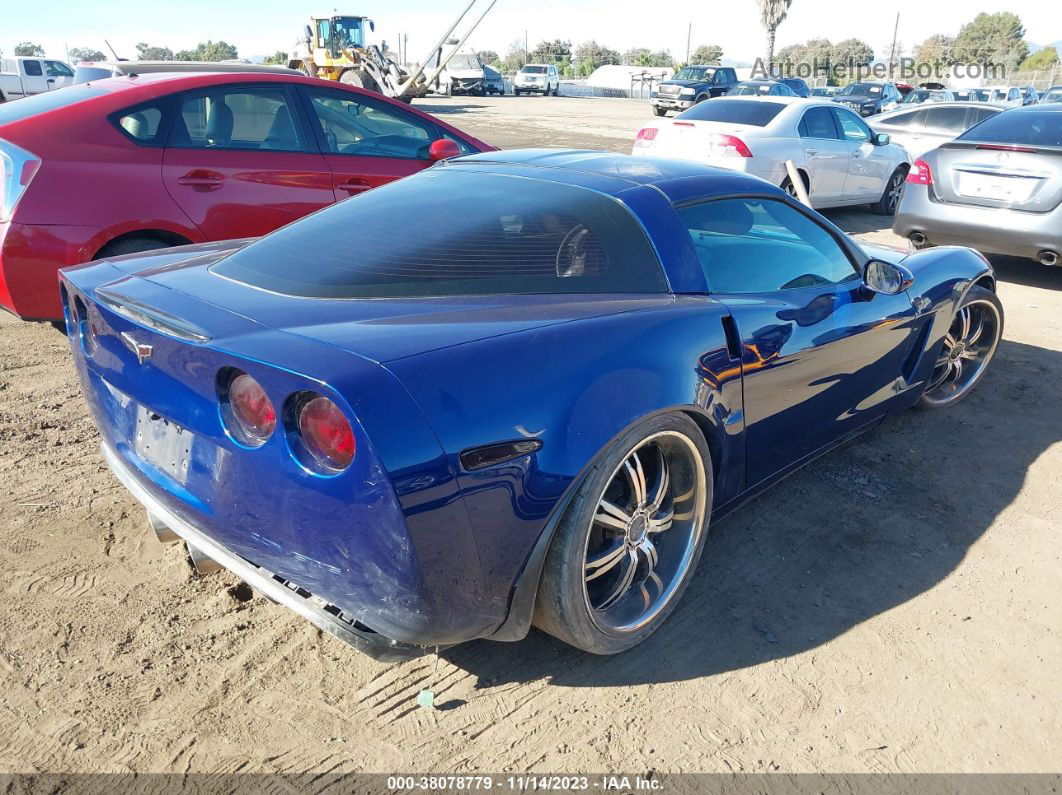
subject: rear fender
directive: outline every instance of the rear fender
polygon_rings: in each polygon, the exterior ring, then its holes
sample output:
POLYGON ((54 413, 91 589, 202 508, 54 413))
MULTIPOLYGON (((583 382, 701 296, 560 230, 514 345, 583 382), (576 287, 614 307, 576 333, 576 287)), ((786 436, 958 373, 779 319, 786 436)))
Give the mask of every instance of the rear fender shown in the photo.
MULTIPOLYGON (((716 452, 716 505, 738 494, 744 485, 740 365, 730 358, 720 318, 728 312, 710 297, 675 297, 676 305, 564 323, 427 353, 387 363, 419 403, 456 471, 484 567, 483 574, 487 593, 508 601, 517 581, 537 584, 538 568, 556 522, 582 477, 604 448, 630 427, 662 411, 681 410, 693 413, 710 435, 709 447, 716 452), (539 439, 543 446, 535 453, 474 472, 461 470, 460 453, 473 447, 525 438, 539 439)), ((527 599, 519 601, 526 614, 527 599)))

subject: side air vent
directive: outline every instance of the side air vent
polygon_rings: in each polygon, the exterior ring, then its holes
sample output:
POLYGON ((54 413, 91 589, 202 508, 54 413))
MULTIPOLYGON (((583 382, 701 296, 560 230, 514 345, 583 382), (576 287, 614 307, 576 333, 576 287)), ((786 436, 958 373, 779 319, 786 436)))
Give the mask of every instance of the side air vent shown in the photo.
POLYGON ((502 463, 534 452, 541 448, 542 442, 537 439, 524 439, 520 440, 497 443, 469 449, 460 454, 461 465, 467 471, 474 471, 502 463))

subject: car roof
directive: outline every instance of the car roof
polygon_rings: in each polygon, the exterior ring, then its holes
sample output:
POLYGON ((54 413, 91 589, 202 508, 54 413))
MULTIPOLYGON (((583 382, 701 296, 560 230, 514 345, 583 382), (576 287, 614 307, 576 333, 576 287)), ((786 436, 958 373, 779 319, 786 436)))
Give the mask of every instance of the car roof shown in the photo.
POLYGON ((878 118, 890 117, 902 113, 907 113, 930 108, 975 108, 982 109, 987 108, 1000 112, 1004 112, 1004 108, 995 104, 977 101, 949 101, 943 102, 910 103, 870 118, 871 123, 878 118))
POLYGON ((477 170, 495 173, 518 173, 522 176, 545 179, 594 188, 612 196, 636 186, 653 186, 670 196, 667 184, 696 177, 713 179, 699 183, 709 190, 699 191, 699 195, 707 196, 737 193, 784 193, 766 181, 743 173, 695 162, 668 158, 643 157, 590 150, 562 149, 517 149, 481 153, 443 161, 446 167, 475 166, 477 170))

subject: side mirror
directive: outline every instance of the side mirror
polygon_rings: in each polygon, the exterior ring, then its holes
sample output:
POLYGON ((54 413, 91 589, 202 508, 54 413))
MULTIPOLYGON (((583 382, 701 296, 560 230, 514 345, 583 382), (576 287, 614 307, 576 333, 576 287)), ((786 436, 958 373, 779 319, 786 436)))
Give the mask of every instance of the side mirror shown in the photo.
POLYGON ((448 138, 441 138, 432 142, 429 148, 429 159, 433 161, 438 161, 460 156, 461 153, 459 145, 454 141, 448 138))
POLYGON ((889 134, 881 133, 876 133, 873 138, 872 141, 875 146, 883 146, 887 145, 891 142, 891 138, 889 134))
POLYGON ((305 28, 305 39, 309 44, 313 39, 313 33, 311 28, 308 24, 305 28))
POLYGON ((871 259, 864 265, 862 279, 864 286, 872 292, 887 295, 896 295, 910 288, 915 280, 913 273, 904 266, 877 259, 871 259))

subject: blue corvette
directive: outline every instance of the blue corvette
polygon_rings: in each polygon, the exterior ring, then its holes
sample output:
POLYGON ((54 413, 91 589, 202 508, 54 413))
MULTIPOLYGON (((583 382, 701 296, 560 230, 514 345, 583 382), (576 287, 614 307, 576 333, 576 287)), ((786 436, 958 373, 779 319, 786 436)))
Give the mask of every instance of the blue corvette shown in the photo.
POLYGON ((198 245, 100 261, 63 272, 61 288, 74 360, 112 471, 146 507, 151 527, 164 539, 185 541, 198 567, 226 567, 266 596, 378 659, 399 659, 476 638, 517 641, 534 625, 590 653, 615 654, 643 641, 673 611, 701 556, 709 523, 812 459, 910 406, 945 407, 965 397, 982 376, 1002 334, 1003 314, 987 260, 966 248, 937 248, 912 254, 861 247, 818 214, 757 178, 695 164, 588 152, 527 150, 462 157, 314 214, 258 240, 198 245))

